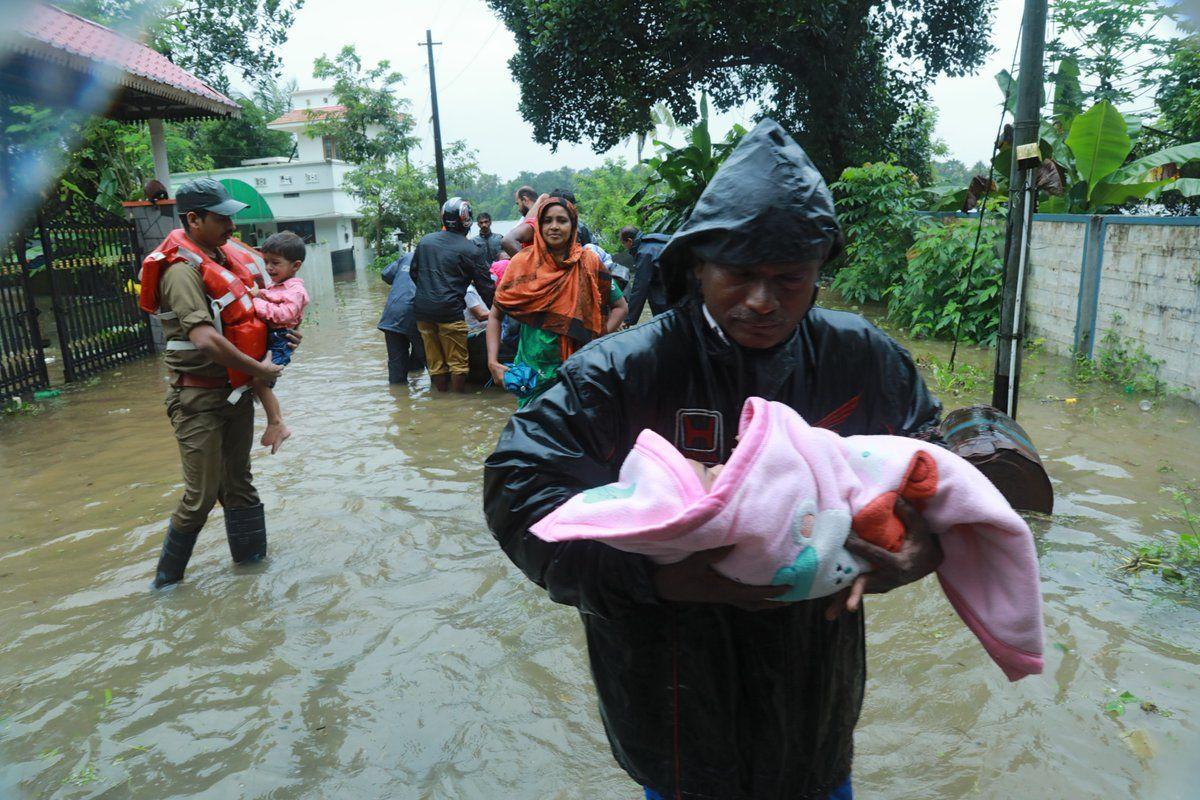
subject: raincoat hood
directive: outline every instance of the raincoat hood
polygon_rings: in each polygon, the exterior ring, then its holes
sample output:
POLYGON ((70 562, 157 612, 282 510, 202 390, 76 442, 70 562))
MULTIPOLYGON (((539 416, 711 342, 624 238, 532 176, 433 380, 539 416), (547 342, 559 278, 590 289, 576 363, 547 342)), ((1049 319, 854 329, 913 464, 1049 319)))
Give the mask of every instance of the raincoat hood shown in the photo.
POLYGON ((709 183, 687 220, 673 235, 659 259, 668 291, 676 300, 687 289, 686 273, 695 259, 740 266, 814 258, 826 260, 840 252, 842 236, 835 214, 833 198, 822 176, 802 148, 774 120, 764 119, 740 141, 709 183))

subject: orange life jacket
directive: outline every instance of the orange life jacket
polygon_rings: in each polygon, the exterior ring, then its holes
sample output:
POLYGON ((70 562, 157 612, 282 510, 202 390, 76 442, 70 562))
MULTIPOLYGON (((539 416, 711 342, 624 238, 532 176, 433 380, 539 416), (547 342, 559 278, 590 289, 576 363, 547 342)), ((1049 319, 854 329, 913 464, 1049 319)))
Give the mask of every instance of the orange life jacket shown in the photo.
MULTIPOLYGON (((139 304, 142 309, 161 318, 173 318, 174 312, 160 313, 159 283, 169 266, 181 262, 190 263, 200 272, 206 293, 210 300, 215 325, 218 331, 240 351, 259 361, 266 352, 267 327, 255 314, 248 288, 256 283, 261 287, 265 286, 265 272, 262 256, 245 244, 232 239, 221 249, 227 260, 225 266, 216 263, 187 238, 182 229, 174 229, 157 249, 144 259, 141 270, 139 304)), ((248 374, 228 369, 230 385, 236 389, 247 386, 252 379, 248 374)), ((167 350, 196 349, 190 341, 168 341, 167 350)), ((237 390, 231 396, 231 402, 236 402, 242 392, 237 390)))

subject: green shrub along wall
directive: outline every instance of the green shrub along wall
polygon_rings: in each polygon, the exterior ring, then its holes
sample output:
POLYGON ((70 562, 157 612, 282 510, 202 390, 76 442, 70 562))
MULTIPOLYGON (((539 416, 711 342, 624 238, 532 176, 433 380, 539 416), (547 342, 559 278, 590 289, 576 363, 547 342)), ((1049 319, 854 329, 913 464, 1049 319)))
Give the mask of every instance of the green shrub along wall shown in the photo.
POLYGON ((987 345, 994 343, 997 332, 1002 265, 1000 254, 1004 235, 1002 210, 990 207, 981 228, 978 217, 929 217, 916 214, 921 192, 912 173, 894 164, 874 163, 846 169, 832 187, 847 243, 845 256, 834 266, 833 287, 851 303, 886 301, 888 317, 917 337, 955 337, 987 345))

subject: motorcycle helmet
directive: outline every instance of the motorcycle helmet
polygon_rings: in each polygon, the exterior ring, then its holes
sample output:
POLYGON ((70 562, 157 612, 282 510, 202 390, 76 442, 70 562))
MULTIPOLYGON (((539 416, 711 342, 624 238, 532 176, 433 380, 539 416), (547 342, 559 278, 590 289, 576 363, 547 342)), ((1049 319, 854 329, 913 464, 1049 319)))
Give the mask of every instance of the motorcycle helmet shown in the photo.
POLYGON ((473 219, 470 203, 461 197, 452 197, 442 207, 442 224, 446 230, 458 232, 466 232, 471 228, 473 219))

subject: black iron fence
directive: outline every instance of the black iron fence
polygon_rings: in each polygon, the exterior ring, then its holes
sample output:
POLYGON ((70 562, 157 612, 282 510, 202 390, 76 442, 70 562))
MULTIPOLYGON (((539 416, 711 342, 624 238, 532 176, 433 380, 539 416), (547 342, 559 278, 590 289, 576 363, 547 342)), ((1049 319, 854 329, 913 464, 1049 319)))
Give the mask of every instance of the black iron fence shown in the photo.
POLYGON ((35 302, 35 291, 49 293, 65 381, 78 381, 123 362, 153 352, 153 347, 148 317, 138 309, 135 288, 141 256, 133 224, 81 199, 43 210, 29 235, 15 237, 5 245, 0 270, 0 340, 3 346, 0 361, 0 395, 6 397, 28 393, 49 385, 41 332, 35 302))
POLYGON ((79 380, 123 362, 153 352, 153 346, 147 317, 138 307, 134 288, 141 259, 133 225, 98 208, 85 218, 72 214, 64 214, 55 219, 43 219, 41 226, 43 249, 50 254, 48 265, 54 313, 62 353, 64 376, 67 381, 79 380))
POLYGON ((0 269, 0 398, 32 393, 49 385, 37 310, 31 289, 30 270, 26 240, 23 234, 18 234, 4 244, 0 269))

